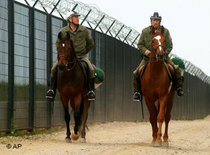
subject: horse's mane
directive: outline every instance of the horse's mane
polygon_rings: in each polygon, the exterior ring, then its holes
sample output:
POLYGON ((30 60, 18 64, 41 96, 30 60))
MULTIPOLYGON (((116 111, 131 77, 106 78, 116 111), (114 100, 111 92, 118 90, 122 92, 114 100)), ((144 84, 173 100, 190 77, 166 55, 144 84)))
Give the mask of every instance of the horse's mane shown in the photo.
MULTIPOLYGON (((152 25, 151 28, 152 35, 155 35, 157 33, 157 29, 156 31, 155 29, 152 25)), ((160 29, 160 33, 163 34, 164 32, 164 26, 161 26, 160 29)))

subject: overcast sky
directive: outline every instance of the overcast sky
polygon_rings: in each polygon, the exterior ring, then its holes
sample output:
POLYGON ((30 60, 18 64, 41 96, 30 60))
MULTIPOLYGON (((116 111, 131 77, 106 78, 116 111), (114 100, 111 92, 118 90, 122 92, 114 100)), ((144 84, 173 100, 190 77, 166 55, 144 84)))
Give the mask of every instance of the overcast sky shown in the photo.
POLYGON ((98 8, 102 11, 111 16, 117 19, 126 25, 135 29, 141 33, 142 29, 150 25, 150 17, 153 13, 157 11, 162 16, 162 20, 161 24, 169 29, 172 39, 174 47, 171 53, 178 55, 178 56, 191 62, 196 66, 203 70, 206 74, 210 76, 210 0, 127 0, 129 1, 121 0, 80 0, 81 2, 92 5, 98 8))

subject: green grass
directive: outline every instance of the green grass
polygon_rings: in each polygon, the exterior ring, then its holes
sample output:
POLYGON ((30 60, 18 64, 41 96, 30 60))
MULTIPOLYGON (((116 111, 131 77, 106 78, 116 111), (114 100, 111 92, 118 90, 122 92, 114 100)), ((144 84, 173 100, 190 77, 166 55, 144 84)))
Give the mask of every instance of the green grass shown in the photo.
MULTIPOLYGON (((25 130, 14 130, 10 133, 8 134, 4 133, 0 133, 0 137, 5 137, 12 136, 16 137, 23 136, 29 136, 34 135, 45 134, 49 134, 63 130, 62 129, 62 127, 53 127, 49 129, 41 128, 37 128, 32 131, 32 132, 25 130)), ((2 143, 3 145, 4 141, 0 141, 0 143, 2 143)))
POLYGON ((8 99, 8 83, 2 82, 0 82, 0 101, 7 101, 8 99))
MULTIPOLYGON (((15 84, 14 87, 14 101, 28 101, 29 99, 29 85, 19 85, 15 84)), ((35 100, 46 100, 45 97, 46 91, 46 87, 47 89, 46 85, 41 84, 37 83, 36 82, 34 87, 35 95, 35 100)), ((0 82, 0 101, 7 101, 8 99, 8 83, 4 82, 0 82)))
POLYGON ((0 141, 0 144, 8 144, 8 142, 7 142, 3 140, 4 141, 0 141))

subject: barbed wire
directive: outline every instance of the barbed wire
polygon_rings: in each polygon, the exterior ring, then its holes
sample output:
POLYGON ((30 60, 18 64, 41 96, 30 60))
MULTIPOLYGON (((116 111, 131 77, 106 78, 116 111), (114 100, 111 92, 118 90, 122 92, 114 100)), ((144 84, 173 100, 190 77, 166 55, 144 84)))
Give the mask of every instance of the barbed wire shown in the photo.
MULTIPOLYGON (((92 29, 99 31, 107 35, 109 35, 119 40, 136 48, 140 34, 139 32, 132 28, 127 26, 116 19, 99 10, 99 9, 94 6, 91 6, 78 1, 70 0, 24 0, 28 5, 32 2, 34 2, 33 6, 34 8, 36 3, 37 4, 35 8, 40 9, 41 6, 44 10, 44 11, 48 13, 47 11, 48 9, 52 15, 55 9, 58 13, 57 15, 55 12, 55 15, 59 16, 64 19, 68 16, 72 10, 79 12, 81 14, 80 18, 82 21, 81 23, 87 22, 88 26, 92 29)), ((206 83, 210 84, 210 77, 205 74, 202 70, 194 65, 190 62, 174 54, 173 54, 168 55, 172 58, 177 57, 183 60, 185 65, 185 71, 194 76, 196 76, 200 79, 206 83)))
MULTIPOLYGON (((53 9, 56 5, 57 10, 63 16, 67 17, 72 10, 79 12, 81 14, 80 18, 82 21, 82 23, 87 22, 90 28, 95 29, 96 29, 101 32, 111 36, 128 44, 135 47, 137 46, 138 38, 140 33, 134 29, 130 27, 127 26, 118 20, 112 17, 101 11, 94 6, 90 6, 81 2, 72 0, 39 0, 39 2, 42 6, 53 9)), ((35 2, 37 0, 30 0, 35 2)))

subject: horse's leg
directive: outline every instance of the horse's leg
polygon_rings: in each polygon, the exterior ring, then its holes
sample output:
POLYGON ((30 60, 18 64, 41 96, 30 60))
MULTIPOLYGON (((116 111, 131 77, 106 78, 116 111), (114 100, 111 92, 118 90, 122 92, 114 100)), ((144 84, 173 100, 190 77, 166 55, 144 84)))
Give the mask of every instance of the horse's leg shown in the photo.
POLYGON ((168 146, 168 126, 171 116, 171 112, 173 104, 174 96, 174 92, 171 92, 169 97, 168 100, 167 107, 166 107, 165 122, 165 132, 163 138, 165 147, 166 146, 168 146))
POLYGON ((155 106, 154 101, 150 101, 149 99, 145 97, 145 101, 148 109, 149 110, 150 118, 149 117, 152 128, 152 135, 153 137, 152 144, 154 144, 156 140, 157 136, 157 130, 158 132, 157 123, 157 110, 155 106))
POLYGON ((81 136, 81 137, 85 139, 86 133, 85 129, 88 116, 87 114, 85 118, 84 117, 84 122, 82 127, 81 136))
POLYGON ((82 126, 81 137, 84 138, 84 142, 85 140, 86 133, 85 129, 88 116, 88 111, 90 104, 90 100, 89 102, 87 98, 88 97, 84 98, 84 108, 82 118, 83 119, 82 122, 82 126))
POLYGON ((60 97, 63 104, 65 115, 65 120, 67 129, 66 136, 67 134, 66 138, 66 142, 71 142, 70 134, 71 135, 69 124, 70 120, 70 116, 68 108, 68 103, 69 99, 61 95, 60 97))
POLYGON ((73 103, 75 108, 74 109, 74 121, 75 119, 74 134, 72 136, 73 139, 76 140, 79 138, 80 134, 79 131, 80 133, 79 129, 80 131, 81 121, 82 121, 81 117, 83 110, 83 105, 80 103, 82 103, 82 99, 81 94, 78 95, 73 98, 73 103))
POLYGON ((156 146, 160 146, 162 143, 162 138, 161 140, 162 134, 162 125, 165 118, 165 109, 168 97, 167 95, 163 97, 164 98, 159 99, 159 105, 160 103, 159 108, 159 112, 157 118, 157 119, 159 126, 157 134, 156 145, 156 146))

